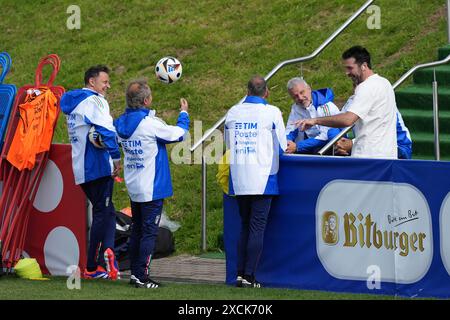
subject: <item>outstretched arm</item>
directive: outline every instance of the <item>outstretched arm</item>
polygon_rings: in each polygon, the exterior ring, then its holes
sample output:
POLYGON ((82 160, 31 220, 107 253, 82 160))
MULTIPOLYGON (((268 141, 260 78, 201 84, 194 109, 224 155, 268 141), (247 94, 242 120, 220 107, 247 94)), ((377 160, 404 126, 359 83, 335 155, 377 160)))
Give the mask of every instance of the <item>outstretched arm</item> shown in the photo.
POLYGON ((296 122, 296 124, 299 128, 301 132, 308 129, 315 125, 323 125, 323 126, 339 128, 346 127, 353 125, 359 118, 357 115, 349 111, 342 114, 339 114, 334 116, 309 119, 301 120, 296 122))
POLYGON ((180 98, 180 113, 177 122, 177 126, 172 126, 168 125, 161 121, 154 124, 156 131, 156 137, 159 142, 167 144, 170 143, 182 141, 185 134, 189 129, 190 119, 188 113, 187 114, 188 108, 188 104, 185 98, 180 98))

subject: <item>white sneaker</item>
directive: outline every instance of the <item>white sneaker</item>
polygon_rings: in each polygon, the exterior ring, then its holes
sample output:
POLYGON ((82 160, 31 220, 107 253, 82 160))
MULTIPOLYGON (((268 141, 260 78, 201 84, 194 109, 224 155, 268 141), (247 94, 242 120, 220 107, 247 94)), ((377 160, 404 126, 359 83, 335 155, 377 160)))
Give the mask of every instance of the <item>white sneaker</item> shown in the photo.
POLYGON ((243 277, 241 276, 237 276, 236 283, 236 287, 242 287, 242 285, 243 277))
POLYGON ((157 288, 161 285, 160 284, 150 279, 149 278, 146 282, 142 282, 138 279, 135 284, 135 287, 138 288, 156 289, 157 288))
POLYGON ((136 276, 132 275, 131 274, 129 284, 133 285, 137 283, 136 282, 138 281, 138 278, 136 276))

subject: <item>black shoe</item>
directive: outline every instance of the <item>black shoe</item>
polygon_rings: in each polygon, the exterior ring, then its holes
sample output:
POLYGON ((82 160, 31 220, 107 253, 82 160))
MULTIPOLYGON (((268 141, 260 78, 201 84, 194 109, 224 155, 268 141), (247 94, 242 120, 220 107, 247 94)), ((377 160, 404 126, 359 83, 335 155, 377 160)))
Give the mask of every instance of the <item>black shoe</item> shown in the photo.
POLYGON ((139 280, 136 281, 135 286, 136 288, 140 288, 155 289, 161 286, 160 283, 157 282, 150 279, 146 280, 148 281, 142 282, 139 280))
POLYGON ((236 287, 242 287, 242 285, 243 277, 239 275, 238 274, 236 281, 236 287))
POLYGON ((135 285, 138 280, 138 278, 136 276, 132 275, 131 274, 129 284, 131 285, 135 285))
POLYGON ((241 286, 245 288, 260 288, 263 286, 258 282, 255 280, 257 279, 249 280, 244 277, 242 280, 242 282, 241 286))

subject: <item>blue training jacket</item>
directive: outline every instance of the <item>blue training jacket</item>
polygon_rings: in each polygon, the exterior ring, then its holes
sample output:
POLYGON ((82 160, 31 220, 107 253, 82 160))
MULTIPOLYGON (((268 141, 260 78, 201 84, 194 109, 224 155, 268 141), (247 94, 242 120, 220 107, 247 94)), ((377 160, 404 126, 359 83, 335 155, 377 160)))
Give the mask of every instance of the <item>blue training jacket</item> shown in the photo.
POLYGON ((173 193, 166 144, 175 142, 182 141, 189 128, 190 119, 188 113, 185 111, 180 112, 176 126, 167 125, 164 121, 155 116, 155 111, 143 108, 129 108, 114 122, 124 154, 124 176, 130 199, 134 202, 146 202, 170 197, 173 193))
POLYGON ((63 112, 66 115, 69 137, 72 148, 72 165, 76 184, 80 184, 98 179, 106 176, 110 176, 113 170, 113 160, 120 160, 120 152, 118 146, 116 134, 108 103, 103 96, 94 91, 85 88, 69 91, 62 96, 60 105, 63 112), (89 140, 88 136, 89 130, 93 125, 97 132, 101 135, 105 148, 96 148, 89 140))

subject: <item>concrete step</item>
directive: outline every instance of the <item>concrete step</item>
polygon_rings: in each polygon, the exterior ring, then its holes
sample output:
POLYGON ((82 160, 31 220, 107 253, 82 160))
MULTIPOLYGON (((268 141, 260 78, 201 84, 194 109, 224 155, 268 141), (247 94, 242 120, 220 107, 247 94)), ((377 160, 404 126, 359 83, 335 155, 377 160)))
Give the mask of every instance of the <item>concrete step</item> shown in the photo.
MULTIPOLYGON (((150 277, 157 281, 166 282, 195 283, 221 284, 225 283, 226 273, 225 259, 211 258, 204 258, 184 254, 165 258, 151 260, 150 277)), ((126 280, 130 277, 130 271, 122 271, 122 278, 126 280)))
MULTIPOLYGON (((434 135, 430 133, 416 132, 412 132, 413 146, 413 154, 418 155, 425 155, 434 156, 434 135)), ((450 156, 450 134, 440 134, 440 151, 442 157, 446 157, 450 156)))
MULTIPOLYGON (((423 132, 434 133, 433 116, 432 110, 418 110, 409 108, 407 109, 401 109, 400 111, 402 115, 404 121, 410 132, 423 132)), ((450 111, 439 111, 439 128, 441 134, 450 134, 450 111)))
MULTIPOLYGON (((413 154, 413 160, 435 160, 435 156, 433 155, 414 154, 413 154)), ((450 161, 450 156, 442 156, 441 154, 441 161, 450 161)))
MULTIPOLYGON (((414 109, 421 110, 432 110, 433 103, 432 102, 432 86, 422 86, 416 85, 414 86, 410 86, 396 90, 396 99, 397 105, 400 110, 410 108, 414 105, 414 109)), ((438 87, 438 99, 439 109, 443 111, 450 111, 450 87, 438 87)))
POLYGON ((438 86, 450 86, 450 64, 444 65, 433 68, 428 68, 420 70, 414 73, 413 78, 415 84, 422 84, 431 86, 434 79, 434 69, 436 72, 436 81, 438 82, 438 86))
POLYGON ((439 48, 438 53, 438 60, 441 60, 447 57, 450 53, 450 45, 446 45, 448 46, 445 46, 441 48, 439 48))

